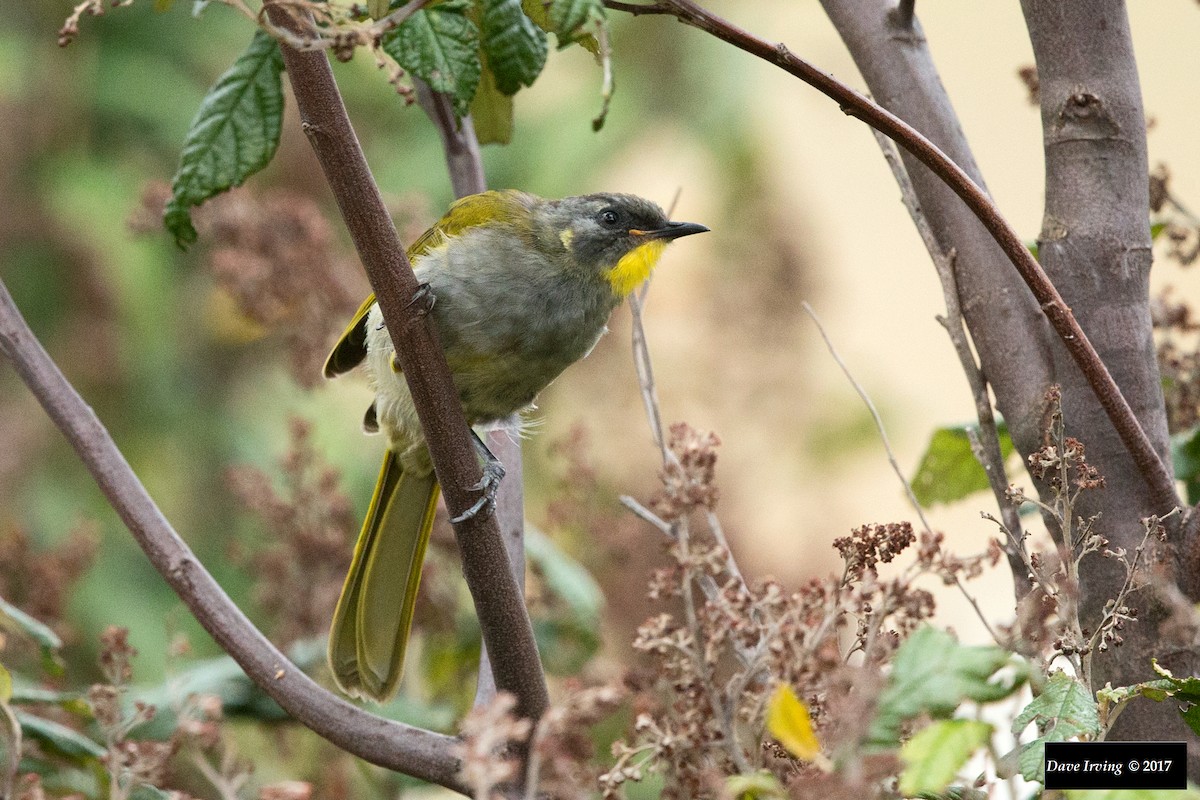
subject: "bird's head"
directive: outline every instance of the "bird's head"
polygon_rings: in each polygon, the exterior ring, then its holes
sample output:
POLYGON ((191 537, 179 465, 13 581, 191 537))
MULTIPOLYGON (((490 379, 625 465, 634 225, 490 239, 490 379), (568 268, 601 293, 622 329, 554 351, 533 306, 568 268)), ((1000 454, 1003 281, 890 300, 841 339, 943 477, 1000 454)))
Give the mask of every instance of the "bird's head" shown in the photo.
POLYGON ((622 194, 591 194, 547 203, 544 210, 551 228, 574 263, 584 270, 601 276, 608 281, 617 297, 624 298, 650 275, 667 243, 680 237, 708 231, 707 227, 695 223, 670 221, 660 206, 637 196, 622 194))

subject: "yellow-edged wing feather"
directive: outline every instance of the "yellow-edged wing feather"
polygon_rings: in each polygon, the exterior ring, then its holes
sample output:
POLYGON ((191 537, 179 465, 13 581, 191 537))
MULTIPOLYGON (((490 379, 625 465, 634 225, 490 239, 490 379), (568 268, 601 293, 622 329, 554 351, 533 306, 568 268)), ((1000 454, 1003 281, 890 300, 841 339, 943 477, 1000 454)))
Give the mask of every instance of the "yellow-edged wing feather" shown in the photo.
MULTIPOLYGON (((421 256, 453 237, 472 227, 488 223, 512 222, 524 219, 529 209, 536 200, 534 196, 513 190, 501 192, 491 191, 465 197, 455 202, 440 221, 423 233, 407 250, 408 259, 415 264, 421 256)), ((376 298, 372 293, 361 305, 333 348, 324 365, 324 377, 331 378, 355 368, 366 357, 366 318, 376 298)))
POLYGON ((419 475, 403 469, 393 451, 387 451, 372 500, 334 616, 329 639, 329 661, 336 683, 349 695, 382 701, 393 695, 401 677, 427 543, 433 523, 439 490, 434 473, 419 475))

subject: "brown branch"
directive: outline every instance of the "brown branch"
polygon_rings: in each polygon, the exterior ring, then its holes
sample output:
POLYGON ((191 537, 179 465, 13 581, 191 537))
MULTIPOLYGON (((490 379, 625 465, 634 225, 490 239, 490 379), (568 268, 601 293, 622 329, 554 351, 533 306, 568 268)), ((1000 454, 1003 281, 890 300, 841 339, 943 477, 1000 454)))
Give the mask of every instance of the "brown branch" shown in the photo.
MULTIPOLYGON (((470 437, 466 421, 436 331, 428 317, 428 303, 421 300, 420 289, 351 125, 325 54, 301 52, 282 44, 282 51, 303 127, 323 169, 379 303, 425 434, 436 472, 452 516, 460 515, 475 503, 482 474, 470 437)), ((522 592, 510 569, 510 561, 494 514, 487 508, 454 528, 465 578, 470 589, 484 640, 492 658, 492 671, 497 687, 518 697, 517 714, 537 720, 548 706, 547 688, 522 592)), ((267 14, 281 27, 295 24, 288 14, 272 4, 267 4, 267 14)))
POLYGON ((783 69, 839 103, 844 112, 885 133, 942 179, 969 207, 996 240, 1032 292, 1041 309, 1084 376, 1133 459, 1164 515, 1179 503, 1173 479, 1108 370, 1051 281, 984 191, 955 163, 915 129, 868 98, 792 53, 785 45, 771 43, 737 27, 689 0, 667 0, 644 6, 605 0, 606 7, 638 14, 667 14, 783 69))
POLYGON ((345 701, 315 683, 294 665, 251 623, 206 570, 156 506, 93 411, 68 382, 29 329, 4 285, 0 280, 0 348, 76 452, 148 558, 213 639, 236 660, 248 676, 294 718, 335 745, 367 761, 462 792, 467 791, 458 778, 459 762, 452 754, 455 738, 377 717, 345 701))
MULTIPOLYGON (((451 100, 446 94, 433 91, 424 81, 414 79, 418 102, 434 124, 442 140, 448 171, 455 195, 459 198, 487 190, 486 179, 478 141, 470 114, 458 120, 451 100)), ((497 494, 496 515, 509 557, 514 578, 523 592, 525 584, 524 516, 522 451, 519 440, 507 428, 488 432, 488 447, 505 467, 506 474, 497 494)), ((491 662, 486 645, 481 648, 479 675, 474 705, 478 707, 487 704, 495 697, 496 687, 491 672, 491 662)))

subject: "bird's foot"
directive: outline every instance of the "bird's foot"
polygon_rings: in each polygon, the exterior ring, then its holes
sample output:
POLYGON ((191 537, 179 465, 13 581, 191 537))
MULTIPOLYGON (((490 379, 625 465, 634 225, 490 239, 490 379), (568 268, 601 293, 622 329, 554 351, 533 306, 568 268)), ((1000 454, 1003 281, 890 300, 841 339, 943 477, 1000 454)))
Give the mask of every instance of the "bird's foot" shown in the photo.
POLYGON ((428 282, 421 282, 407 305, 416 308, 416 313, 422 316, 427 315, 434 307, 436 301, 436 297, 432 290, 428 282))
POLYGON ((450 523, 455 524, 466 521, 476 516, 485 508, 494 508, 497 494, 505 473, 503 465, 494 455, 472 428, 473 443, 482 463, 482 478, 470 489, 483 492, 473 505, 461 514, 451 518, 450 523))

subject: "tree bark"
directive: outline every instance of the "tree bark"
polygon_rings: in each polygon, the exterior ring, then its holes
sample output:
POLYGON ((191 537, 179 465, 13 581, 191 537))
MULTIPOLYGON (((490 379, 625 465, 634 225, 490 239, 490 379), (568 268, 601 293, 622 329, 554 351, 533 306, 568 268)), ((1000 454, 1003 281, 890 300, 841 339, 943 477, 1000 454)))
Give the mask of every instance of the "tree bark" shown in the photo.
MULTIPOLYGON (((1081 0, 1069 4, 1045 0, 1021 0, 1038 68, 1046 170, 1046 208, 1039 240, 1039 258, 1099 352, 1165 463, 1170 466, 1168 431, 1150 319, 1148 279, 1151 261, 1145 120, 1126 10, 1123 0, 1081 0)), ((1063 412, 1067 432, 1085 443, 1088 459, 1107 480, 1103 489, 1083 493, 1076 514, 1085 518, 1100 514, 1097 528, 1113 546, 1133 551, 1144 535, 1140 519, 1169 512, 1148 488, 1071 360, 1057 341, 1052 348, 1054 377, 1063 388, 1063 412)), ((1149 586, 1132 601, 1140 611, 1138 622, 1125 629, 1125 646, 1094 657, 1094 685, 1125 685, 1154 677, 1149 658, 1156 657, 1179 674, 1194 674, 1198 659, 1190 644, 1165 641, 1158 630, 1169 612, 1149 586)), ((1110 739, 1182 739, 1191 734, 1171 704, 1138 700, 1118 718, 1110 739)), ((1083 624, 1100 619, 1104 604, 1117 594, 1126 575, 1117 561, 1090 556, 1080 564, 1083 624)), ((1189 774, 1200 776, 1200 752, 1191 747, 1189 774)), ((1174 583, 1178 578, 1167 570, 1156 578, 1174 583)))
MULTIPOLYGON (((959 197, 938 177, 903 148, 900 153, 923 212, 944 252, 955 252, 954 269, 962 311, 985 374, 1019 452, 1026 455, 1041 446, 1041 398, 1052 381, 1050 347, 1053 336, 1036 300, 988 231, 959 197)), ((919 130, 985 189, 985 183, 934 65, 918 20, 883 0, 822 0, 822 5, 844 41, 875 100, 919 130)))

